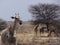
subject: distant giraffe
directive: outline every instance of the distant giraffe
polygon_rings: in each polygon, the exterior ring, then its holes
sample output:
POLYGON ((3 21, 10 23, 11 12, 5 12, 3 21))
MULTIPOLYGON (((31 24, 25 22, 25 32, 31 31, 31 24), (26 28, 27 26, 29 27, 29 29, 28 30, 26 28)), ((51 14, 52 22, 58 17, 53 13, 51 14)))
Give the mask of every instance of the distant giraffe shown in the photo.
POLYGON ((10 18, 14 19, 14 23, 12 27, 11 26, 8 28, 2 31, 1 37, 2 45, 17 45, 16 42, 16 38, 14 36, 14 32, 18 22, 21 26, 22 22, 21 20, 20 20, 18 15, 14 16, 16 17, 12 17, 10 18))
POLYGON ((36 24, 38 25, 35 25, 34 29, 33 29, 37 37, 37 33, 39 29, 40 34, 44 32, 44 27, 45 29, 44 25, 40 24, 36 24))

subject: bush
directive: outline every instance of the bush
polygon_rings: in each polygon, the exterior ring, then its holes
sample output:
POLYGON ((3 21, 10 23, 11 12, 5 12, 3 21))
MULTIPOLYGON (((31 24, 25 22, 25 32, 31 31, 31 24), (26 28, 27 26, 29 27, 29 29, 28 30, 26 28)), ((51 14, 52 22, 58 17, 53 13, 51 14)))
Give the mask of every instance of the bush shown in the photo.
POLYGON ((0 31, 6 28, 7 26, 7 22, 1 19, 0 20, 0 31))

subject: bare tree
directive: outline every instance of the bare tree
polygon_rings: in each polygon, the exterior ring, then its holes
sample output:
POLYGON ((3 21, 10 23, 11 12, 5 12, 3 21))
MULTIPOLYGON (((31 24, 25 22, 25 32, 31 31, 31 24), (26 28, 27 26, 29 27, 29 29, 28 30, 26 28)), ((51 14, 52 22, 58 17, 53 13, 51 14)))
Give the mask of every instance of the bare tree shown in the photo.
POLYGON ((49 31, 48 27, 50 23, 51 25, 52 21, 53 23, 55 19, 56 21, 59 17, 60 13, 60 6, 52 4, 40 4, 32 6, 31 6, 29 10, 31 14, 32 12, 33 15, 32 16, 34 20, 33 23, 36 24, 41 23, 46 24, 47 28, 48 32, 49 31))

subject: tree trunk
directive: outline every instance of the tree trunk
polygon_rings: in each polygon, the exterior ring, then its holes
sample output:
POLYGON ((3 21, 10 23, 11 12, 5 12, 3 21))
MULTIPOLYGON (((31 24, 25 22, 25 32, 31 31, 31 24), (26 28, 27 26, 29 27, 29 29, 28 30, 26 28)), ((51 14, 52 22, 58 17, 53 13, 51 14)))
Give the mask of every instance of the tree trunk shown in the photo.
POLYGON ((49 28, 48 24, 46 24, 47 28, 48 33, 49 32, 49 28))
POLYGON ((48 36, 50 36, 49 25, 50 24, 46 24, 47 28, 48 36))

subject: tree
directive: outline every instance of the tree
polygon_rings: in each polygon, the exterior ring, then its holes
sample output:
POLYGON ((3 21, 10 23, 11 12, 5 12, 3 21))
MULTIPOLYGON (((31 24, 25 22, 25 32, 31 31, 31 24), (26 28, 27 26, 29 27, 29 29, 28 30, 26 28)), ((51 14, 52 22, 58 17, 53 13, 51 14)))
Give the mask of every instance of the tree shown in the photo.
POLYGON ((33 23, 36 24, 41 23, 46 24, 47 28, 48 32, 49 31, 48 27, 50 23, 51 25, 52 21, 53 23, 55 19, 56 21, 59 17, 60 13, 60 6, 52 4, 39 4, 37 5, 31 6, 29 10, 29 12, 33 14, 32 16, 34 20, 33 23))
POLYGON ((7 22, 1 19, 0 20, 0 31, 6 28, 7 26, 7 22))

